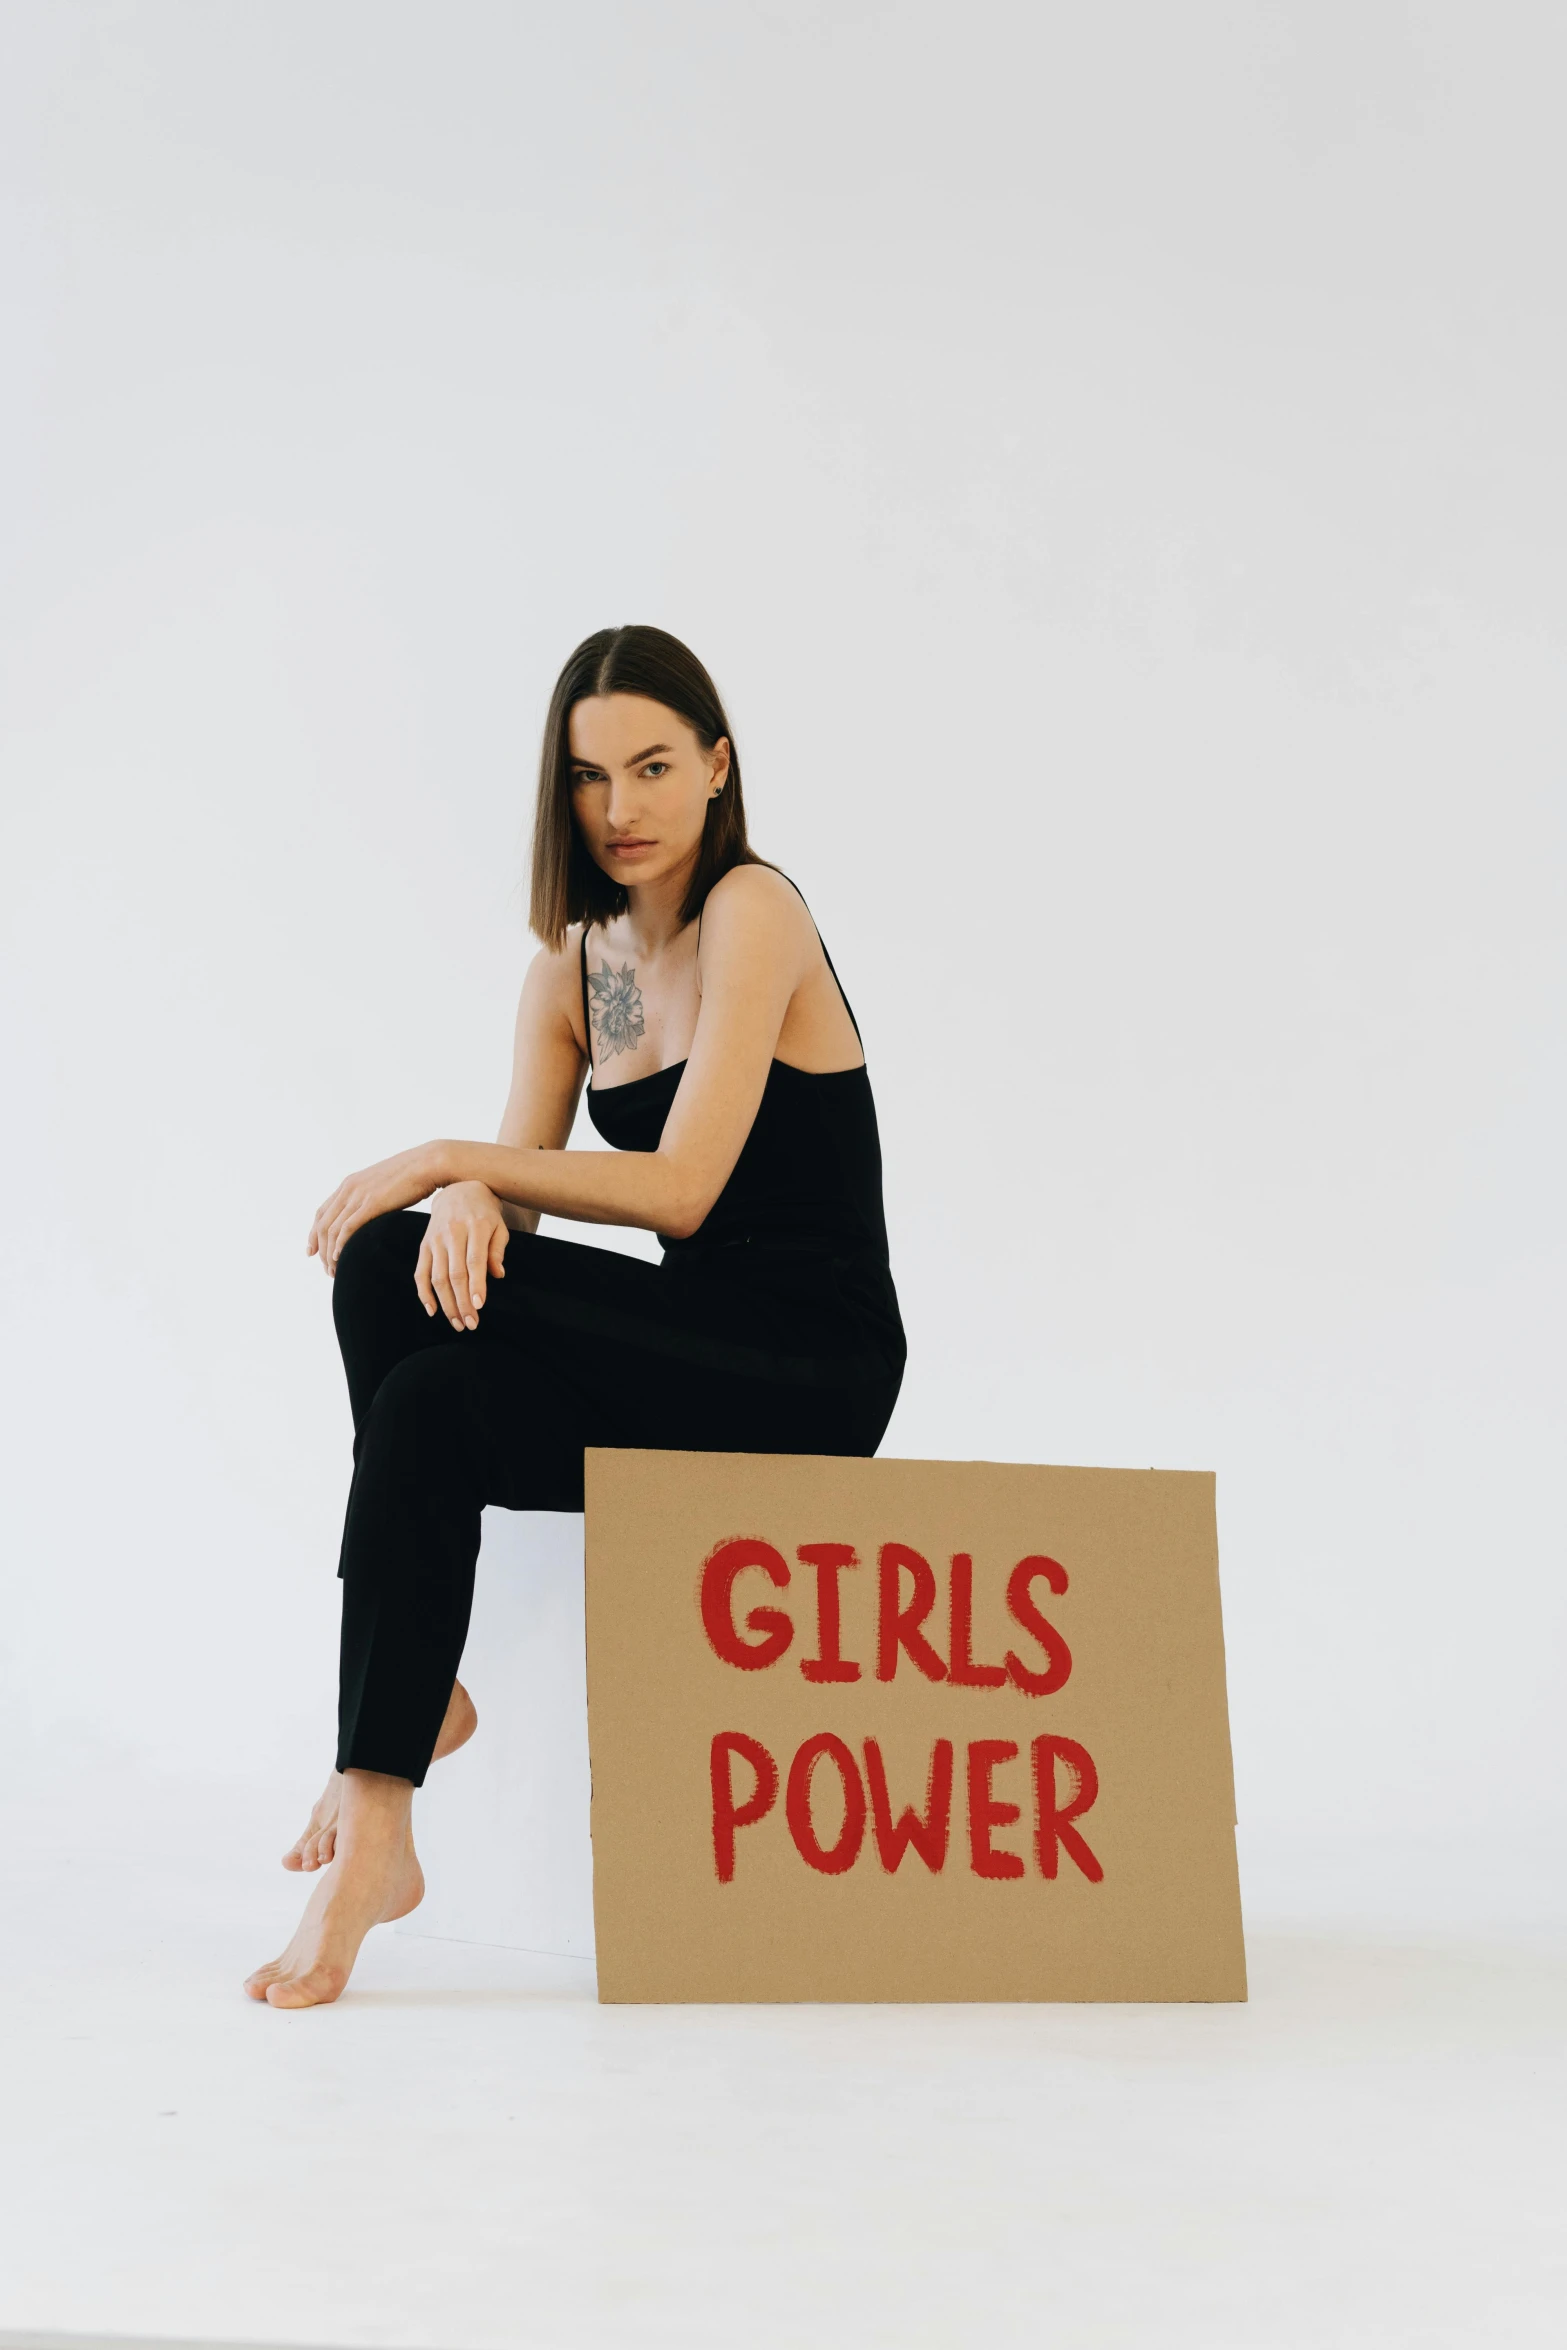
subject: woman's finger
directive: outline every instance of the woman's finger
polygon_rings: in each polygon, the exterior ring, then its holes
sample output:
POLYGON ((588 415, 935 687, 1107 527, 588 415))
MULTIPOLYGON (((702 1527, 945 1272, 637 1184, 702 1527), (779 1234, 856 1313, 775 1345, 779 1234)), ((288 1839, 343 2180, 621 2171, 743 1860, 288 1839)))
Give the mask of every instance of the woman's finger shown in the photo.
POLYGON ((451 1283, 447 1246, 443 1235, 437 1235, 432 1244, 432 1282, 443 1312, 454 1327, 461 1329, 462 1325, 451 1283))
POLYGON ((322 1256, 324 1267, 329 1268, 326 1244, 332 1218, 340 1199, 342 1186, 319 1205, 314 1215, 307 1244, 307 1254, 322 1256))
POLYGON ((484 1306, 486 1294, 486 1277, 489 1259, 488 1235, 482 1224, 476 1218, 468 1227, 466 1255, 466 1268, 468 1293, 476 1316, 484 1306))
POLYGON ((504 1260, 510 1229, 503 1218, 498 1218, 490 1232, 488 1251, 488 1264, 490 1275, 503 1279, 505 1270, 504 1260))
POLYGON ((431 1279, 431 1245, 427 1235, 421 1246, 416 1267, 415 1278, 416 1291, 428 1315, 433 1317, 438 1309, 431 1279))
POLYGON ((476 1327, 477 1315, 471 1300, 468 1279, 468 1245, 469 1221, 465 1218, 447 1230, 447 1255, 451 1281, 463 1327, 476 1327))
POLYGON ((331 1265, 334 1273, 343 1247, 355 1231, 370 1220, 370 1212, 363 1195, 356 1190, 343 1202, 333 1223, 329 1237, 329 1249, 331 1265))

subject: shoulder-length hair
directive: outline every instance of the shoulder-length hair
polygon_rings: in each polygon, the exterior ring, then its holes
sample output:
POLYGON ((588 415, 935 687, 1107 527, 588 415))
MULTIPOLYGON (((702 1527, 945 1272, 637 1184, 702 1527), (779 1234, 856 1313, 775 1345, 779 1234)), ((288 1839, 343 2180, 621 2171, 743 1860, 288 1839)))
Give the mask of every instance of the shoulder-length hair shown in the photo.
POLYGON ((682 925, 695 920, 715 883, 736 865, 763 862, 749 849, 738 756, 732 730, 709 672, 681 641, 654 626, 628 625, 591 634, 569 657, 553 690, 544 729, 533 840, 530 927, 547 946, 559 951, 570 922, 603 923, 627 909, 627 892, 590 857, 574 817, 568 728, 572 707, 583 698, 623 693, 645 697, 669 708, 691 727, 706 752, 726 737, 730 747, 729 769, 722 790, 708 803, 698 858, 680 914, 682 925))

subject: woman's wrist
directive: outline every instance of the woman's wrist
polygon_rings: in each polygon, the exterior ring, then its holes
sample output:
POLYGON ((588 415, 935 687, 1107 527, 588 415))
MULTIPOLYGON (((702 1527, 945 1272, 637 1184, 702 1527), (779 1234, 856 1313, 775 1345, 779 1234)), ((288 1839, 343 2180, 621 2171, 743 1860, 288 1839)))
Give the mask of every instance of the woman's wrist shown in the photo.
POLYGON ((419 1146, 418 1161, 421 1176, 427 1179, 430 1193, 467 1184, 477 1185, 496 1196, 492 1170, 482 1171, 478 1163, 487 1148, 481 1143, 465 1143, 459 1140, 445 1139, 419 1146))
POLYGON ((539 1212, 530 1202, 518 1200, 512 1186, 513 1168, 535 1154, 481 1142, 444 1139, 421 1146, 421 1164, 428 1168, 432 1184, 443 1189, 470 1182, 482 1186, 498 1199, 512 1198, 514 1204, 529 1206, 533 1213, 539 1212))
POLYGON ((427 1196, 465 1178, 456 1162, 459 1146, 448 1140, 434 1140, 420 1146, 416 1155, 419 1175, 425 1181, 427 1196))

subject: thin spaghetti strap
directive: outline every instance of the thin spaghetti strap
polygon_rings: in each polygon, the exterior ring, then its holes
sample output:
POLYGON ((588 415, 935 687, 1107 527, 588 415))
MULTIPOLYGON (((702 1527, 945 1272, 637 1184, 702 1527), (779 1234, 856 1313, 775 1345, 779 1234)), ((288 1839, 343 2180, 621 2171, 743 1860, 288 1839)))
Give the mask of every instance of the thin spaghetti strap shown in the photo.
POLYGON ((833 977, 845 1009, 850 1019, 863 1055, 865 1050, 863 1038, 859 1029, 857 1020, 824 940, 818 930, 818 936, 828 968, 833 977))
POLYGON ((815 924, 814 915, 810 915, 810 909, 801 892, 790 876, 781 872, 781 868, 771 867, 784 879, 800 898, 817 931, 818 940, 822 947, 823 954, 855 1033, 863 1055, 865 1050, 863 1037, 859 1029, 857 1020, 833 961, 819 930, 815 924))
POLYGON ((584 1029, 590 1077, 593 1067, 592 1034, 586 954, 586 941, 588 925, 585 921, 580 940, 580 954, 579 961, 584 1029))

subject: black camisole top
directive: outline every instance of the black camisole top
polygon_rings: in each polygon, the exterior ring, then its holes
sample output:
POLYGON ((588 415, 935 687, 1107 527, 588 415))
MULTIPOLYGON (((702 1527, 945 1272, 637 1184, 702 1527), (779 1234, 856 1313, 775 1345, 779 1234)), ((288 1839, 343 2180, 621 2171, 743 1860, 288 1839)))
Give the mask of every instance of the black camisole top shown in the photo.
MULTIPOLYGON (((867 1067, 811 1073, 774 1058, 751 1129, 725 1187, 696 1233, 683 1240, 659 1235, 667 1264, 721 1261, 718 1252, 745 1251, 751 1258, 787 1256, 806 1293, 826 1283, 839 1306, 853 1302, 901 1357, 903 1336, 889 1265, 878 1126, 867 1067)), ((616 1149, 655 1151, 686 1065, 685 1061, 601 1091, 591 1084, 592 1041, 585 930, 580 955, 584 1023, 590 1057, 589 1114, 596 1131, 616 1149)), ((824 955, 859 1039, 858 1024, 824 944, 824 955)))

